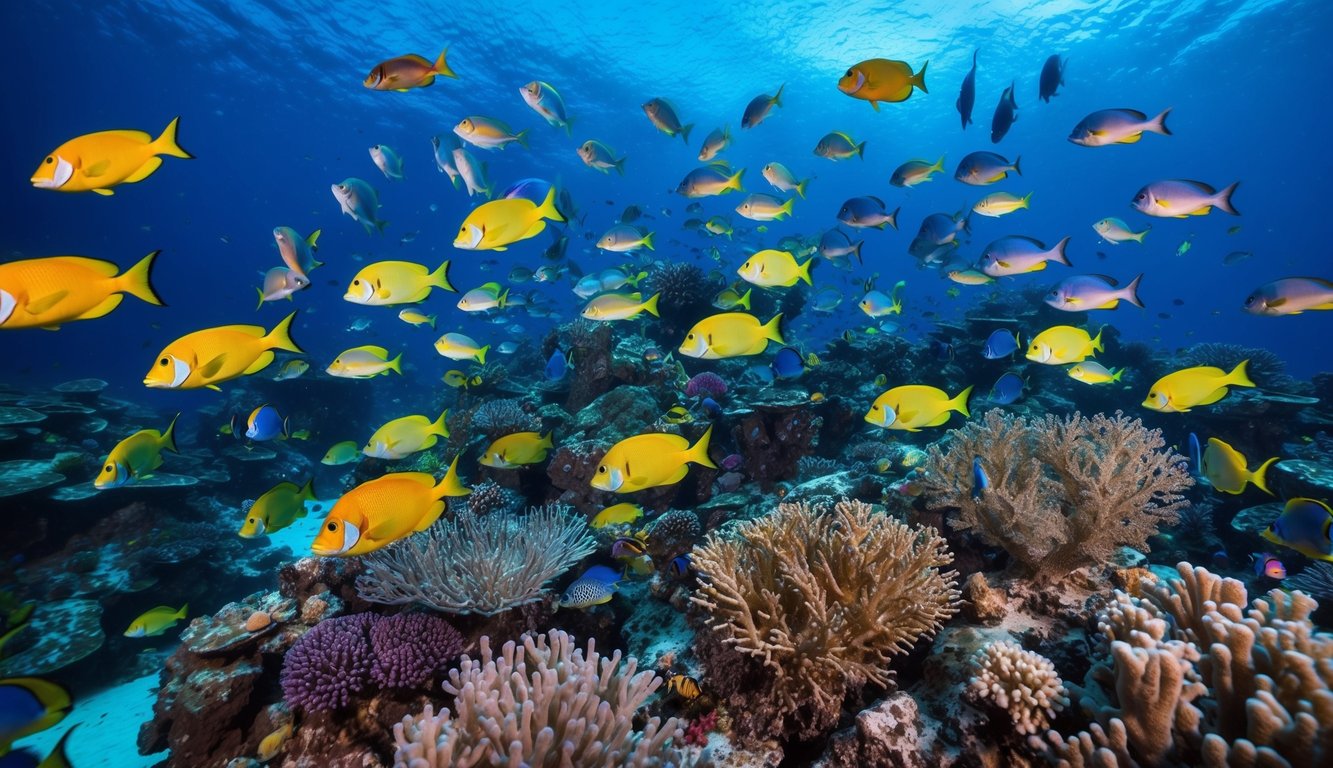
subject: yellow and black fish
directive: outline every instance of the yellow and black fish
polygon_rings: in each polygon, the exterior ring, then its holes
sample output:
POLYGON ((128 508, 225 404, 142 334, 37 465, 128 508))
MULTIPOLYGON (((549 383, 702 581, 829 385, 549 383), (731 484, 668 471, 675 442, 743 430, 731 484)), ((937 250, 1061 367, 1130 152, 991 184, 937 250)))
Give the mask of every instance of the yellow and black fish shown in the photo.
POLYGON ((699 683, 695 678, 681 674, 673 674, 668 677, 666 687, 669 692, 673 692, 686 701, 691 701, 699 697, 703 693, 699 683))

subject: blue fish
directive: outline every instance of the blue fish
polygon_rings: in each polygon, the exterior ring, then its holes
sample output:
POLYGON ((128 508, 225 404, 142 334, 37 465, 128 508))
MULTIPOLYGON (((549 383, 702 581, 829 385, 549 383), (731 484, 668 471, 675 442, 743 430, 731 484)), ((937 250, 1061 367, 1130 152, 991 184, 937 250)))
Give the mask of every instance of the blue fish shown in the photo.
POLYGON ((985 492, 990 486, 990 482, 982 464, 980 456, 975 456, 972 468, 972 476, 973 484, 971 494, 973 500, 981 500, 985 492))
POLYGON ((72 705, 68 692, 59 685, 39 678, 15 678, 0 682, 0 744, 7 745, 13 741, 45 730, 59 723, 68 713, 72 705))
POLYGON ((1024 381, 1017 373, 1007 372, 998 378, 990 392, 989 399, 996 403, 1004 405, 1014 403, 1023 396, 1024 381))
POLYGON ((1333 526, 1333 512, 1324 502, 1306 498, 1292 498, 1287 502, 1281 515, 1261 534, 1263 538, 1275 544, 1293 549, 1311 558, 1333 562, 1333 542, 1330 538, 1330 530, 1333 526))
POLYGON ((722 416, 722 410, 719 404, 711 397, 704 397, 700 404, 703 409, 709 418, 715 419, 722 416))
POLYGON ((1009 356, 1018 350, 1021 344, 1018 333, 1003 329, 996 329, 987 339, 983 348, 983 356, 988 359, 996 359, 1009 356))
POLYGON ((688 575, 688 570, 691 563, 690 555, 687 553, 676 557, 670 561, 669 568, 672 575, 678 578, 683 578, 688 575))
POLYGON ((274 406, 266 404, 257 408, 252 412, 247 420, 246 437, 255 441, 266 441, 280 438, 284 439, 289 437, 288 420, 280 415, 274 406))
POLYGON ((779 379, 794 379, 799 377, 806 371, 803 357, 796 349, 789 347, 782 347, 775 356, 770 366, 775 377, 779 379))
POLYGON ((552 353, 545 367, 545 376, 548 381, 560 381, 566 376, 569 365, 567 358, 561 349, 557 347, 552 353))
POLYGON ((525 178, 513 184, 507 188, 501 197, 505 199, 511 199, 520 198, 527 199, 539 205, 543 202, 547 193, 553 187, 550 182, 537 178, 525 178))
POLYGON ((567 588, 557 604, 556 608, 577 608, 582 609, 610 602, 618 586, 620 575, 616 570, 604 565, 597 565, 591 567, 567 588))

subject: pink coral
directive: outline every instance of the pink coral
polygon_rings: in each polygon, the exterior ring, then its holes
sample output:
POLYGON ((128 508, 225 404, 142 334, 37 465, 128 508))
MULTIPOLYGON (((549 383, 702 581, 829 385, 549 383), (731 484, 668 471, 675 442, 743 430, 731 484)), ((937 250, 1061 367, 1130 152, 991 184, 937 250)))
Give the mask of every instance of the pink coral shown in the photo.
POLYGON ((716 399, 723 397, 728 392, 728 387, 724 379, 715 373, 709 372, 702 372, 690 378, 687 382, 685 388, 686 395, 690 397, 710 397, 716 399))
POLYGON ((707 745, 709 734, 717 729, 718 715, 717 710, 712 710, 692 720, 684 731, 683 742, 691 746, 703 747, 707 745))

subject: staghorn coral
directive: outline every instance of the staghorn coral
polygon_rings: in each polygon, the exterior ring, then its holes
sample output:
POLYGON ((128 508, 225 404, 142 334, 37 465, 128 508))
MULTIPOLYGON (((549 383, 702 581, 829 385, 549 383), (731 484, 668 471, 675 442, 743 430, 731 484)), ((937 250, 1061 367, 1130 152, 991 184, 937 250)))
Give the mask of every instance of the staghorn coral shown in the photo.
POLYGON ((929 450, 923 486, 930 509, 958 511, 952 527, 975 532, 987 544, 1003 547, 1023 569, 1042 579, 1057 578, 1081 567, 1104 564, 1120 545, 1148 551, 1147 539, 1163 524, 1173 525, 1186 502, 1180 493, 1193 484, 1181 456, 1166 448, 1159 430, 1146 430, 1138 419, 1100 414, 1088 419, 1076 413, 1064 420, 1049 415, 1031 421, 995 410, 951 433, 947 450, 934 443, 929 450), (990 480, 990 488, 974 495, 971 465, 978 456, 990 480))
POLYGON ((438 716, 430 704, 419 717, 408 716, 394 728, 395 768, 448 768, 478 765, 521 765, 533 768, 624 766, 644 767, 689 765, 686 757, 673 747, 683 739, 676 719, 649 718, 641 731, 634 728, 634 714, 663 682, 653 671, 637 672, 637 661, 630 657, 622 668, 620 650, 607 659, 596 652, 591 639, 585 650, 576 648, 572 636, 555 629, 547 634, 523 636, 521 645, 508 641, 497 656, 492 653, 488 637, 481 637, 479 659, 464 656, 457 669, 451 670, 443 689, 454 697, 454 711, 443 709, 438 716))
POLYGON ((1037 653, 1025 650, 1011 641, 992 642, 978 650, 971 661, 973 675, 969 680, 965 695, 975 703, 990 701, 1010 718, 1019 734, 1034 734, 1045 730, 1049 725, 1049 719, 1070 704, 1066 690, 1051 661, 1037 653))
POLYGON ((365 572, 357 578, 357 592, 362 599, 385 604, 417 604, 447 613, 492 615, 542 599, 546 585, 595 550, 595 541, 588 532, 586 519, 555 503, 522 514, 494 513, 481 518, 467 512, 363 558, 365 572))
POLYGON ((919 639, 938 630, 957 609, 956 573, 942 569, 953 560, 942 539, 930 529, 908 527, 858 501, 842 500, 830 509, 783 503, 771 514, 736 526, 729 535, 714 530, 692 555, 702 586, 690 600, 708 613, 708 628, 738 655, 761 664, 766 696, 747 697, 744 728, 762 735, 788 734, 803 739, 824 733, 835 725, 844 699, 870 683, 886 686, 892 681, 887 665, 892 656, 905 652, 919 639))
POLYGON ((1080 703, 1096 720, 1088 730, 1067 738, 1049 730, 1044 738, 1029 736, 1030 747, 1043 751, 1049 763, 1064 766, 1169 766, 1316 768, 1333 760, 1333 635, 1315 632, 1310 616, 1318 604, 1306 594, 1273 590, 1246 606, 1248 595, 1242 582, 1217 576, 1204 569, 1181 562, 1169 585, 1143 585, 1137 598, 1118 591, 1099 619, 1099 631, 1109 643, 1111 662, 1093 667, 1088 676, 1090 693, 1104 688, 1105 705, 1089 694, 1080 703))

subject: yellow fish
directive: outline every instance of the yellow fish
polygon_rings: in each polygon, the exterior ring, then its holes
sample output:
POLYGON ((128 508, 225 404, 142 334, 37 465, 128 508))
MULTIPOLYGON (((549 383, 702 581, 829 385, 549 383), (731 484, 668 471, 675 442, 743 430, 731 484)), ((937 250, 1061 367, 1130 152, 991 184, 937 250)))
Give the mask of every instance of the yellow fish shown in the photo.
POLYGON ((391 371, 402 375, 401 363, 402 352, 391 360, 388 359, 388 351, 382 347, 367 345, 346 350, 337 356, 325 371, 334 377, 361 379, 382 375, 388 375, 391 371))
POLYGON ((274 360, 273 349, 305 354, 290 337, 290 327, 296 315, 294 311, 287 316, 268 334, 261 326, 235 325, 210 328, 188 334, 169 344, 157 357, 156 363, 145 376, 144 384, 150 388, 191 389, 206 387, 217 390, 219 383, 261 371, 274 360))
POLYGON ((111 450, 94 482, 96 488, 120 487, 135 479, 146 476, 162 464, 161 452, 165 449, 178 454, 174 439, 174 426, 180 414, 176 414, 164 432, 151 429, 144 429, 122 440, 111 450))
POLYGON ((668 677, 666 687, 669 692, 674 692, 686 701, 691 701, 699 697, 702 693, 699 683, 695 678, 681 674, 673 674, 668 677))
POLYGON ((460 333, 446 333, 437 340, 434 345, 436 350, 441 356, 455 360, 472 360, 484 366, 485 362, 486 352, 490 349, 490 345, 480 346, 472 338, 460 333))
POLYGON ((1033 193, 1029 193, 1021 198, 1008 192, 996 192, 985 196, 974 205, 972 210, 981 215, 991 217, 999 217, 1023 209, 1030 209, 1030 199, 1033 193))
POLYGON ((743 295, 734 287, 729 287, 724 289, 716 295, 713 301, 713 306, 725 310, 740 308, 747 310, 751 310, 751 299, 752 289, 748 288, 743 295))
POLYGON ((934 387, 921 385, 908 385, 893 388, 878 397, 864 417, 867 422, 884 428, 914 432, 923 427, 933 427, 943 425, 949 420, 951 412, 956 411, 969 418, 968 399, 973 387, 968 385, 959 395, 951 399, 945 391, 934 387))
POLYGON ((356 441, 347 440, 336 444, 329 449, 321 460, 323 465, 337 466, 350 463, 359 459, 362 454, 356 441))
POLYGON ((791 252, 767 249, 754 254, 736 271, 744 280, 760 287, 790 287, 801 281, 812 286, 810 271, 813 262, 813 258, 799 265, 791 252))
POLYGON ((467 388, 473 386, 479 386, 482 382, 482 378, 479 374, 470 376, 461 371, 453 369, 446 372, 442 377, 442 381, 447 385, 456 388, 467 388))
POLYGON ((1075 364, 1066 370, 1070 377, 1083 383, 1093 385, 1114 383, 1120 381, 1125 369, 1113 370, 1106 367, 1095 361, 1088 360, 1075 364))
POLYGON ((540 463, 546 459, 547 453, 553 446, 551 431, 543 435, 536 432, 518 432, 496 439, 485 450, 479 464, 495 468, 515 468, 525 465, 540 463))
POLYGON ((253 538, 277 532, 291 525, 295 520, 304 518, 306 514, 305 501, 315 501, 312 479, 300 487, 290 482, 283 482, 261 495, 252 505, 237 535, 243 538, 253 538))
POLYGON ((1202 455, 1201 464, 1202 473, 1216 490, 1233 495, 1242 493, 1247 483, 1252 483, 1261 490, 1272 495, 1272 491, 1266 486, 1266 471, 1281 459, 1277 456, 1266 461, 1258 468, 1251 473, 1248 468, 1248 462, 1244 455, 1222 440, 1212 436, 1202 455))
POLYGON ((454 247, 466 250, 506 250, 507 246, 535 236, 546 228, 545 218, 559 223, 566 221, 554 205, 555 191, 554 185, 548 191, 542 205, 537 205, 525 198, 509 198, 489 201, 478 206, 465 219, 454 242, 454 247))
POLYGON ((0 329, 40 327, 53 330, 66 322, 99 318, 108 314, 120 304, 125 292, 156 306, 164 305, 150 283, 151 271, 159 251, 154 251, 123 273, 117 274, 120 268, 112 262, 77 256, 60 256, 16 261, 0 265, 0 329))
POLYGON ((30 179, 34 187, 69 192, 91 191, 106 196, 114 194, 110 188, 125 183, 134 183, 144 180, 158 169, 162 162, 159 154, 189 159, 194 157, 178 145, 176 135, 180 117, 175 117, 157 139, 142 131, 124 130, 103 131, 84 135, 66 142, 45 158, 30 179))
POLYGON ((707 457, 712 425, 694 446, 690 446, 687 439, 678 435, 652 433, 629 437, 613 445, 604 456, 591 483, 594 488, 619 493, 628 493, 648 488, 675 484, 686 476, 689 462, 714 469, 718 467, 707 457))
POLYGON ((1246 371, 1248 360, 1243 360, 1229 373, 1215 367, 1203 366, 1184 369, 1170 374, 1158 380, 1150 389, 1148 396, 1142 403, 1143 407, 1164 413, 1187 412, 1195 406, 1213 404, 1227 395, 1229 386, 1254 387, 1246 371))
POLYGON ((289 721, 284 725, 271 733, 262 740, 258 746, 257 758, 259 762, 267 762, 277 755, 282 749, 293 732, 293 723, 289 721))
POLYGON ((868 101, 875 111, 879 111, 878 102, 901 102, 907 100, 915 88, 927 93, 924 77, 928 62, 924 63, 918 72, 914 74, 910 65, 903 61, 877 58, 863 61, 849 68, 839 80, 837 86, 839 90, 851 97, 868 101))
POLYGON ((361 269, 351 282, 344 296, 345 301, 368 306, 381 306, 419 303, 430 295, 432 287, 451 292, 457 292, 447 277, 450 263, 447 259, 433 272, 428 272, 425 266, 411 262, 399 261, 385 261, 373 263, 361 269))
POLYGON ((349 556, 360 555, 377 550, 412 533, 425 530, 437 520, 445 508, 444 498, 465 496, 472 492, 462 485, 457 474, 456 456, 443 479, 437 483, 432 475, 427 473, 391 473, 355 486, 338 500, 321 526, 311 548, 315 554, 323 556, 349 556))
POLYGON ((187 617, 188 602, 178 610, 167 606, 158 606, 147 611, 134 620, 123 634, 127 637, 135 638, 159 636, 179 622, 187 617))
POLYGON ((509 291, 497 282, 488 282, 465 293, 457 303, 458 308, 466 312, 478 312, 497 308, 502 309, 506 307, 509 291))
POLYGON ((1101 340, 1101 329, 1095 337, 1090 337, 1086 330, 1071 326, 1055 326, 1040 333, 1032 339, 1025 356, 1029 360, 1048 365, 1058 365, 1081 362, 1099 351, 1103 351, 1101 340))
POLYGON ((660 317, 658 310, 659 293, 652 296, 647 301, 641 301, 641 293, 618 294, 614 293, 607 293, 595 297, 589 301, 582 311, 582 318, 606 322, 620 320, 634 319, 642 313, 646 312, 656 317, 660 317))
POLYGON ((760 354, 765 351, 769 341, 786 344, 780 332, 781 313, 776 314, 767 324, 761 324, 754 316, 744 313, 723 313, 710 316, 699 322, 688 332, 678 352, 690 357, 706 359, 719 359, 760 354))
POLYGON ((399 312, 398 318, 409 324, 416 326, 427 325, 433 329, 436 324, 436 315, 427 315, 417 310, 409 308, 404 308, 399 312))
POLYGON ((12 742, 18 739, 47 730, 59 723, 68 715, 73 705, 70 695, 63 687, 47 680, 34 677, 0 678, 0 695, 6 703, 4 721, 0 727, 0 755, 7 753, 12 742))
POLYGON ((300 359, 292 359, 283 365, 273 379, 279 381, 288 380, 298 378, 308 371, 309 367, 309 363, 300 359))
POLYGON ((1325 502, 1307 498, 1291 498, 1286 504, 1282 513, 1260 536, 1275 544, 1291 548, 1313 559, 1333 562, 1333 512, 1325 502))
POLYGON ((668 410, 662 417, 664 421, 673 424, 678 424, 693 422, 693 417, 689 410, 682 406, 678 405, 668 410))
POLYGON ((447 48, 445 48, 434 63, 416 53, 395 57, 382 62, 374 67, 363 81, 364 87, 375 90, 405 92, 412 88, 427 87, 432 85, 437 75, 453 78, 458 78, 446 62, 447 48))
POLYGON ((602 510, 590 521, 590 528, 600 529, 610 525, 631 524, 642 518, 644 513, 640 506, 632 503, 620 503, 602 510))
POLYGON ((420 415, 411 415, 389 421, 376 430, 363 449, 364 455, 376 458, 395 460, 431 447, 437 442, 437 437, 450 437, 445 423, 449 410, 445 410, 436 421, 431 422, 428 417, 420 415))

